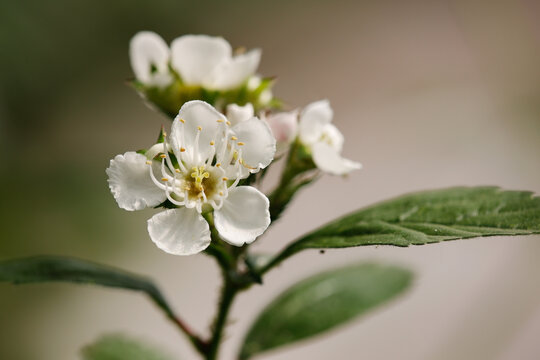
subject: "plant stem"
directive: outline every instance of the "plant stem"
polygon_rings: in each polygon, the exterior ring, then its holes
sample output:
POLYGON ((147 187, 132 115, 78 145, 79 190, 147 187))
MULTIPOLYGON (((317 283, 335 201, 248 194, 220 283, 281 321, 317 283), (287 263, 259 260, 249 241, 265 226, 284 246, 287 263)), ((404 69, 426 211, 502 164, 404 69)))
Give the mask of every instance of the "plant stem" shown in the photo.
POLYGON ((291 146, 286 160, 286 164, 281 176, 279 183, 276 188, 272 191, 268 197, 270 201, 270 213, 272 222, 278 219, 288 204, 292 199, 297 191, 302 187, 312 182, 316 177, 317 173, 305 176, 317 168, 310 157, 306 157, 305 150, 297 140, 291 146))
POLYGON ((222 290, 218 313, 214 324, 212 337, 208 346, 208 351, 206 355, 206 360, 216 360, 224 329, 230 308, 237 293, 238 289, 231 281, 227 275, 225 275, 225 282, 222 290))
POLYGON ((186 335, 192 344, 198 352, 204 355, 208 347, 208 343, 203 340, 197 335, 193 331, 182 319, 177 316, 171 315, 169 317, 172 322, 186 335))

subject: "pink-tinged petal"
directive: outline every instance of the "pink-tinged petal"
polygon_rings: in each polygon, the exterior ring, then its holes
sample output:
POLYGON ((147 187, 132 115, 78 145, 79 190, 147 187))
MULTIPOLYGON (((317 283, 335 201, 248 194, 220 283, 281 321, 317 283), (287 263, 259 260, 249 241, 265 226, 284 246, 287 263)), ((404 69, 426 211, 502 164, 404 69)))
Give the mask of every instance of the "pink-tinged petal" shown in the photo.
POLYGON ((283 154, 287 149, 289 145, 295 138, 297 134, 298 130, 298 111, 294 111, 286 112, 282 112, 275 114, 271 114, 263 119, 268 123, 275 138, 277 143, 277 154, 283 154))

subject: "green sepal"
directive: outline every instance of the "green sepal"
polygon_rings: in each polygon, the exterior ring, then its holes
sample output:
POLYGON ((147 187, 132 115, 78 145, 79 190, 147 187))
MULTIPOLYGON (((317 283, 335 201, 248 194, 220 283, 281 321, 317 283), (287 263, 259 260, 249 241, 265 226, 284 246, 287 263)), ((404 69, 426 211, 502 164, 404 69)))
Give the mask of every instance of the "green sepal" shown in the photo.
POLYGON ((164 143, 165 141, 166 136, 166 132, 163 125, 162 124, 156 143, 164 143))
POLYGON ((268 104, 261 104, 259 99, 262 92, 270 88, 274 83, 274 78, 264 78, 256 89, 252 90, 248 89, 247 85, 247 81, 237 88, 229 90, 222 91, 206 89, 199 86, 193 86, 184 84, 179 76, 175 75, 174 81, 166 87, 147 86, 134 79, 128 83, 136 90, 154 107, 163 113, 172 120, 176 117, 181 107, 185 102, 193 100, 202 100, 214 106, 219 112, 225 112, 227 104, 237 104, 242 106, 248 103, 252 103, 256 112, 263 110, 276 109, 280 107, 281 102, 273 97, 268 104))

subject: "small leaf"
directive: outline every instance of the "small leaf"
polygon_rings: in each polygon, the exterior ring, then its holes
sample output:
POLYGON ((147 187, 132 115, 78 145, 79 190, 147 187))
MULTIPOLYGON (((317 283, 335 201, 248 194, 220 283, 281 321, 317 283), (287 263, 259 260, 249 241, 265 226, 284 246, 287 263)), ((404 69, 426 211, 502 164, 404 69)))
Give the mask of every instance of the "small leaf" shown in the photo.
POLYGON ((421 192, 407 195, 374 205, 334 221, 304 236, 290 245, 277 256, 272 261, 262 272, 267 270, 288 257, 302 250, 312 248, 339 248, 372 245, 389 245, 400 246, 419 245, 451 240, 500 235, 523 235, 540 233, 540 198, 527 191, 504 191, 495 187, 456 187, 445 189, 421 192))
POLYGON ((302 281, 289 288, 267 306, 258 317, 248 332, 241 349, 239 358, 245 360, 258 353, 316 335, 342 324, 367 311, 393 298, 404 291, 411 284, 412 274, 408 271, 398 267, 369 263, 364 263, 318 274, 302 281))
POLYGON ((78 259, 64 257, 50 256, 40 256, 34 257, 4 261, 0 262, 0 282, 4 281, 18 284, 48 282, 67 282, 91 284, 96 284, 111 287, 121 288, 145 292, 169 317, 174 318, 173 312, 158 289, 149 279, 114 268, 78 259))
POLYGON ((172 359, 160 353, 160 351, 138 341, 133 340, 118 334, 113 335, 107 335, 102 337, 92 344, 87 346, 82 349, 82 355, 84 360, 168 360, 172 359))

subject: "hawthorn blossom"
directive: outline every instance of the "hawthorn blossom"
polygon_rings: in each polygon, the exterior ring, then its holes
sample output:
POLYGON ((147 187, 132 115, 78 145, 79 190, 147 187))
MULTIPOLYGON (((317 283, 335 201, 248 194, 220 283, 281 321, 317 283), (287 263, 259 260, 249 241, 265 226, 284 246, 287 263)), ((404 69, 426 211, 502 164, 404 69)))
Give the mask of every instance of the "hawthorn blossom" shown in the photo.
POLYGON ((252 242, 267 229, 270 223, 269 202, 266 196, 252 186, 238 186, 239 181, 269 165, 275 153, 275 141, 267 124, 254 116, 233 126, 229 120, 204 101, 191 101, 184 104, 173 122, 170 137, 150 148, 145 155, 129 152, 115 157, 107 170, 109 187, 120 208, 131 211, 157 206, 168 200, 175 208, 162 211, 148 220, 148 231, 153 242, 161 249, 171 254, 188 255, 197 253, 209 246, 211 239, 209 225, 203 215, 212 211, 215 228, 223 239, 232 245, 239 246, 252 242))
POLYGON ((231 45, 223 38, 204 35, 184 35, 174 40, 171 44, 171 65, 178 73, 186 85, 199 86, 213 90, 228 90, 238 87, 254 74, 260 62, 261 50, 257 49, 233 56, 231 45))
POLYGON ((150 86, 164 87, 171 83, 173 78, 169 71, 170 50, 164 40, 156 33, 148 31, 141 31, 134 36, 131 40, 129 50, 131 65, 135 75, 136 79, 145 85, 150 86))
POLYGON ((299 124, 299 140, 311 151, 314 164, 321 170, 336 175, 344 175, 354 170, 362 168, 362 164, 341 157, 341 153, 344 140, 343 136, 339 130, 331 123, 333 116, 333 111, 329 104, 328 100, 321 100, 310 104, 304 108, 300 115, 299 124))
POLYGON ((240 86, 255 74, 260 61, 261 49, 256 49, 233 56, 232 46, 223 38, 204 35, 186 35, 179 37, 172 41, 170 49, 165 42, 158 34, 148 31, 143 31, 136 34, 130 42, 130 54, 131 64, 136 77, 140 82, 146 85, 163 87, 171 83, 173 77, 169 69, 169 64, 178 74, 186 86, 200 86, 210 90, 230 90, 240 86))

